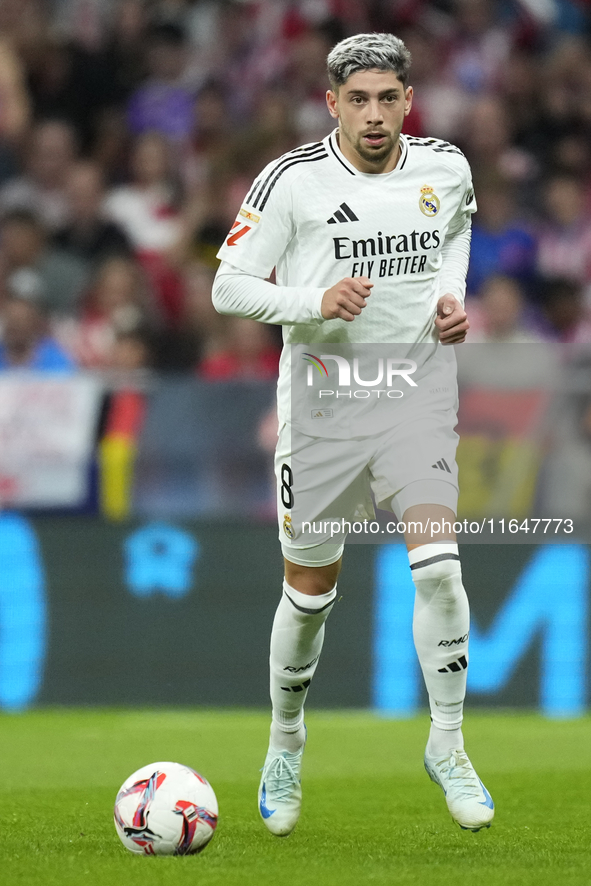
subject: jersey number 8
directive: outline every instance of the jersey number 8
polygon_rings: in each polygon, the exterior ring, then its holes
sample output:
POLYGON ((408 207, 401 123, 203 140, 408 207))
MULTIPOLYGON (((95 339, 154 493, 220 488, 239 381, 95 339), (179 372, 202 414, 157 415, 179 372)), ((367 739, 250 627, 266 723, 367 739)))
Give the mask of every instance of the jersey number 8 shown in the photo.
POLYGON ((294 500, 292 489, 293 483, 293 474, 291 469, 288 464, 283 464, 281 470, 281 499, 284 506, 287 510, 293 508, 294 500))

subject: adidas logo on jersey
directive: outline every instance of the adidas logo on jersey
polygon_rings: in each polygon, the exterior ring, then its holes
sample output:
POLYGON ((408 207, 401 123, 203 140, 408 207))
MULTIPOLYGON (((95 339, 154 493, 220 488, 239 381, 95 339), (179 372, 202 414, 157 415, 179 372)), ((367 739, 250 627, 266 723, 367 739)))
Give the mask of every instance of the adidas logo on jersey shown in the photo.
POLYGON ((358 221, 359 219, 348 205, 344 201, 333 215, 327 221, 328 224, 344 223, 352 221, 358 221))
POLYGON ((451 470, 446 461, 442 457, 437 463, 432 465, 431 467, 435 469, 440 469, 448 472, 451 473, 451 470))

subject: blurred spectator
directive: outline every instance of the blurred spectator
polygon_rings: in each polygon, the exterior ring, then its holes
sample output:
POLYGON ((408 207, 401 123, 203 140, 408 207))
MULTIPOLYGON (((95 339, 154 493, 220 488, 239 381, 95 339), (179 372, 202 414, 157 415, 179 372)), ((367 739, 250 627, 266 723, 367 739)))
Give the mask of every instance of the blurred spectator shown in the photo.
POLYGON ((227 325, 225 339, 220 348, 207 356, 199 363, 198 370, 199 376, 209 381, 228 380, 268 380, 276 377, 278 373, 280 348, 274 339, 271 327, 253 320, 231 317, 227 325))
POLYGON ((117 372, 125 373, 134 372, 150 368, 152 364, 152 340, 148 330, 140 326, 132 330, 117 332, 109 355, 108 368, 117 372))
POLYGON ((53 31, 59 35, 61 39, 86 51, 96 53, 103 44, 108 26, 119 0, 53 0, 53 31))
POLYGON ((118 335, 134 334, 153 325, 153 313, 150 309, 145 283, 141 271, 133 259, 122 257, 111 257, 104 260, 97 270, 86 300, 82 308, 80 319, 60 324, 56 327, 60 339, 81 366, 88 368, 106 368, 112 365, 118 335))
POLYGON ((10 276, 6 282, 4 298, 0 319, 2 330, 2 339, 0 343, 0 370, 15 369, 26 369, 51 372, 72 372, 75 368, 75 363, 54 338, 49 334, 47 305, 41 276, 32 268, 21 268, 10 276))
POLYGON ((30 102, 26 89, 23 66, 21 60, 8 39, 1 37, 0 42, 0 187, 7 180, 18 174, 18 153, 19 141, 29 124, 30 102))
POLYGON ((583 285, 591 283, 591 224, 585 203, 585 195, 580 180, 569 173, 557 173, 549 179, 544 190, 545 220, 540 229, 538 260, 538 270, 543 276, 565 277, 583 285))
POLYGON ((130 162, 131 182, 113 189, 107 195, 104 212, 125 231, 135 251, 163 253, 176 244, 181 230, 179 206, 172 171, 171 157, 165 139, 157 133, 147 133, 138 137, 133 145, 130 162))
POLYGON ((147 34, 147 53, 148 79, 130 98, 127 110, 127 115, 130 131, 135 134, 154 131, 160 133, 174 143, 186 142, 190 137, 194 123, 194 94, 182 81, 187 62, 186 39, 182 28, 173 21, 152 25, 147 34))
POLYGON ((198 188, 207 187, 208 179, 222 166, 227 165, 230 160, 229 153, 233 136, 230 116, 223 91, 219 85, 211 82, 200 91, 196 100, 196 124, 192 139, 186 150, 182 166, 183 182, 193 193, 198 188))
POLYGON ((550 334, 554 340, 567 343, 586 344, 591 342, 591 320, 588 309, 585 304, 582 287, 571 279, 558 277, 546 279, 542 285, 542 308, 547 321, 550 334))
POLYGON ((470 325, 469 342, 528 343, 543 341, 542 337, 528 327, 526 320, 526 301, 518 281, 510 277, 498 274, 489 277, 481 288, 478 299, 471 299, 469 303, 469 311, 470 325))
MULTIPOLYGON (((212 257, 215 262, 215 255, 229 228, 229 220, 225 213, 226 206, 222 196, 226 181, 232 176, 240 162, 236 156, 240 151, 241 158, 242 134, 233 132, 225 96, 220 86, 212 81, 199 92, 196 106, 198 124, 192 140, 185 148, 179 167, 186 198, 182 207, 181 233, 176 245, 167 255, 173 264, 180 264, 195 253, 195 247, 205 226, 211 228, 212 219, 219 213, 224 213, 220 226, 219 236, 212 236, 212 257)), ((253 154, 249 153, 249 163, 253 163, 253 154)))
POLYGON ((107 23, 107 32, 105 36, 106 45, 102 52, 105 62, 111 73, 112 80, 120 94, 119 103, 124 102, 138 86, 146 73, 145 38, 150 12, 149 6, 142 0, 116 0, 111 8, 111 14, 107 23))
MULTIPOLYGON (((559 169, 581 174, 583 165, 587 164, 589 132, 591 125, 591 99, 589 93, 589 80, 591 76, 591 51, 586 41, 569 37, 556 40, 551 51, 538 56, 532 85, 518 107, 513 108, 516 136, 523 147, 534 152, 544 172, 551 172, 559 169)), ((516 87, 509 88, 509 78, 514 82, 519 70, 507 70, 505 93, 510 102, 516 87)))
POLYGON ((45 37, 38 47, 29 65, 29 88, 34 114, 37 119, 53 118, 66 121, 75 129, 81 147, 87 149, 94 135, 98 114, 105 108, 123 98, 107 61, 103 54, 66 40, 53 32, 45 37))
POLYGON ((290 90, 296 99, 294 111, 294 122, 298 143, 308 143, 322 139, 334 128, 334 121, 327 114, 325 97, 326 93, 326 58, 332 46, 327 32, 321 28, 314 28, 304 32, 292 43, 290 63, 285 76, 290 80, 290 90))
POLYGON ((24 174, 8 181, 0 190, 0 210, 4 212, 14 208, 23 208, 37 213, 50 230, 55 230, 64 225, 67 219, 67 208, 66 187, 76 153, 76 140, 72 127, 64 121, 52 120, 37 123, 30 136, 30 143, 26 151, 24 174))
POLYGON ((224 337, 227 323, 227 318, 219 314, 213 306, 211 294, 215 268, 201 261, 194 261, 187 264, 183 277, 184 298, 178 328, 161 331, 157 339, 156 363, 159 368, 169 370, 191 370, 203 359, 222 350, 225 343, 224 337))
POLYGON ((252 118, 249 124, 230 134, 228 149, 211 166, 211 177, 217 194, 225 193, 225 201, 210 201, 208 220, 217 222, 221 230, 229 228, 255 176, 273 159, 302 144, 297 134, 293 117, 293 107, 285 101, 284 90, 272 87, 261 90, 257 97, 252 118))
POLYGON ((183 223, 181 215, 178 188, 173 177, 170 153, 167 143, 163 136, 152 132, 139 136, 134 143, 131 158, 131 182, 115 188, 107 195, 104 213, 124 230, 130 241, 135 253, 148 275, 166 319, 173 324, 178 320, 183 297, 180 279, 169 258, 173 250, 178 246, 183 234, 183 223))
POLYGON ((220 6, 215 65, 210 74, 218 81, 223 83, 234 124, 242 125, 250 119, 254 102, 259 91, 268 84, 277 81, 285 68, 287 49, 281 27, 281 20, 286 10, 278 4, 261 4, 257 11, 252 4, 230 0, 220 6))
POLYGON ((473 222, 471 251, 467 285, 468 293, 473 295, 478 292, 489 275, 502 274, 517 278, 526 286, 532 281, 535 272, 536 252, 536 242, 530 225, 522 220, 516 207, 511 187, 504 178, 494 175, 486 178, 480 183, 476 182, 478 209, 473 222))
POLYGON ((0 37, 0 138, 4 142, 14 145, 23 134, 29 122, 30 110, 30 100, 26 88, 23 65, 21 60, 8 39, 0 37))
POLYGON ((591 203, 591 154, 590 131, 583 125, 576 124, 554 141, 549 161, 552 169, 557 169, 570 174, 579 180, 586 199, 587 210, 591 203))
POLYGON ((537 157, 545 145, 532 135, 537 128, 542 110, 543 90, 540 90, 540 80, 544 78, 544 71, 538 55, 529 47, 518 46, 513 48, 503 67, 501 74, 500 92, 507 116, 508 123, 516 144, 537 157))
MULTIPOLYGON (((223 32, 220 23, 224 5, 216 0, 201 0, 197 3, 184 4, 172 3, 176 7, 176 11, 171 10, 171 4, 165 4, 168 8, 168 15, 177 19, 183 28, 191 48, 187 66, 185 79, 188 83, 203 84, 209 79, 217 67, 220 51, 220 39, 223 32)), ((161 8, 160 15, 166 19, 166 14, 161 8)))
POLYGON ((110 181, 117 182, 124 180, 129 132, 126 115, 126 102, 146 76, 145 39, 151 7, 142 0, 117 0, 109 7, 109 16, 105 19, 106 31, 100 54, 102 64, 112 91, 111 101, 106 105, 102 105, 95 115, 92 143, 88 147, 87 153, 101 166, 110 181))
POLYGON ((433 50, 434 34, 424 27, 415 26, 404 32, 404 40, 412 56, 412 69, 411 80, 414 90, 412 111, 405 121, 403 131, 408 134, 439 137, 452 141, 456 140, 468 110, 465 96, 462 90, 441 77, 440 58, 433 50))
POLYGON ((128 237, 120 226, 104 217, 103 209, 104 197, 104 184, 102 172, 98 164, 88 161, 81 161, 73 166, 67 186, 69 224, 56 233, 54 240, 55 245, 87 262, 95 262, 111 254, 130 255, 131 247, 128 237))
POLYGON ((274 158, 298 146, 300 143, 293 118, 293 110, 285 103, 283 90, 275 88, 267 88, 258 95, 251 127, 241 133, 240 141, 244 140, 242 147, 245 153, 250 153, 250 166, 246 167, 246 163, 238 163, 238 171, 246 169, 250 173, 255 171, 255 174, 274 158), (253 162, 259 166, 259 170, 253 170, 253 162))
POLYGON ((33 267, 39 275, 43 283, 44 295, 50 314, 69 315, 76 312, 81 294, 87 279, 87 272, 84 263, 74 256, 51 246, 48 241, 48 233, 37 216, 28 210, 15 209, 6 214, 0 225, 0 274, 5 278, 14 271, 24 267, 33 267))
POLYGON ((494 96, 485 96, 474 101, 465 123, 465 130, 462 145, 470 159, 474 178, 495 173, 515 183, 528 182, 534 178, 538 168, 534 157, 514 144, 512 132, 507 112, 501 98, 494 96))
POLYGON ((501 26, 499 18, 499 4, 494 0, 455 0, 453 6, 456 17, 455 32, 446 68, 447 77, 467 94, 482 94, 496 91, 511 47, 512 34, 509 28, 501 26))

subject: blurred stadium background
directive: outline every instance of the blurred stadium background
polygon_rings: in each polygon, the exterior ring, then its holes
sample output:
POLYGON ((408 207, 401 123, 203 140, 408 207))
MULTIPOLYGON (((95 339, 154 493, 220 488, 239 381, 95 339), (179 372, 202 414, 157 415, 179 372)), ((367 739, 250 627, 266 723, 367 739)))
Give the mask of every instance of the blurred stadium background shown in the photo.
MULTIPOLYGON (((327 135, 325 56, 335 42, 353 32, 390 30, 404 38, 412 53, 415 103, 405 131, 444 138, 460 146, 472 164, 478 203, 468 284, 471 344, 460 347, 462 519, 548 517, 574 520, 575 532, 557 545, 540 535, 465 545, 463 558, 475 618, 470 692, 474 704, 538 707, 551 716, 579 716, 588 706, 589 531, 591 515, 591 10, 584 0, 235 0, 1 0, 0 25, 0 708, 17 711, 36 704, 266 705, 266 641, 281 580, 270 466, 276 431, 274 395, 281 330, 215 314, 209 300, 217 253, 254 175, 279 153, 327 135)), ((352 545, 312 707, 373 707, 402 717, 423 704, 409 631, 412 595, 401 545, 352 545)))

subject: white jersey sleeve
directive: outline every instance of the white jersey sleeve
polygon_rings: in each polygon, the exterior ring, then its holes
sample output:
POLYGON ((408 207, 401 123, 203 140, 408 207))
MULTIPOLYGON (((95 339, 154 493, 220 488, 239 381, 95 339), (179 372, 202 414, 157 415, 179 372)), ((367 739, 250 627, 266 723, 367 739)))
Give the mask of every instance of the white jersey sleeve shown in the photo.
POLYGON ((291 189, 282 173, 283 169, 280 162, 274 161, 267 166, 255 180, 224 243, 218 253, 218 258, 247 273, 264 279, 268 277, 287 248, 295 233, 291 189))
POLYGON ((477 209, 470 169, 468 163, 464 162, 464 174, 462 182, 462 192, 458 207, 450 223, 442 248, 442 264, 439 276, 439 295, 452 294, 464 305, 466 286, 466 277, 469 263, 471 235, 471 216, 477 209))
POLYGON ((219 312, 281 325, 322 324, 321 301, 327 286, 301 285, 276 286, 265 280, 290 249, 290 245, 297 234, 294 206, 294 193, 299 183, 299 176, 309 170, 314 163, 327 157, 326 147, 320 142, 296 149, 271 162, 255 180, 218 255, 221 265, 216 276, 213 293, 214 305, 219 312))
POLYGON ((463 171, 461 187, 462 191, 457 209, 450 223, 448 232, 451 236, 456 232, 465 229, 466 223, 471 221, 472 214, 477 211, 477 207, 470 169, 468 162, 462 156, 462 165, 463 171))
POLYGON ((244 273, 223 260, 218 270, 213 286, 212 297, 214 306, 219 313, 254 319, 266 323, 281 325, 306 324, 325 322, 321 312, 321 304, 325 288, 312 289, 308 287, 281 287, 255 276, 244 273))
POLYGON ((471 235, 471 223, 469 216, 464 219, 464 226, 459 230, 447 236, 442 247, 442 264, 439 276, 439 295, 452 294, 463 305, 465 300, 466 286, 466 277, 469 263, 471 235))

